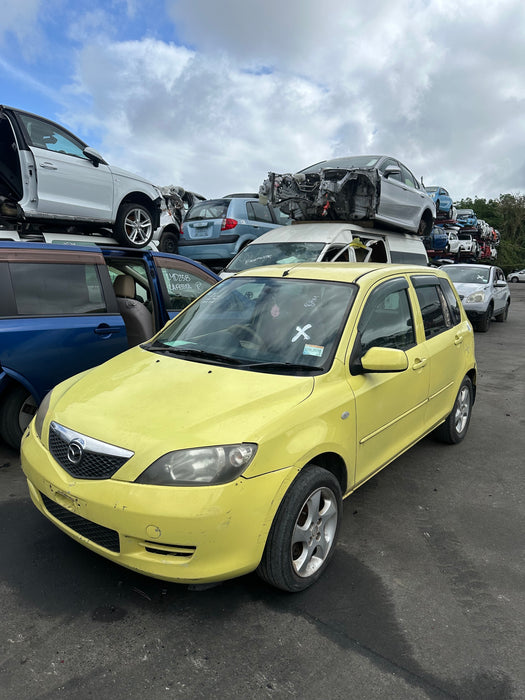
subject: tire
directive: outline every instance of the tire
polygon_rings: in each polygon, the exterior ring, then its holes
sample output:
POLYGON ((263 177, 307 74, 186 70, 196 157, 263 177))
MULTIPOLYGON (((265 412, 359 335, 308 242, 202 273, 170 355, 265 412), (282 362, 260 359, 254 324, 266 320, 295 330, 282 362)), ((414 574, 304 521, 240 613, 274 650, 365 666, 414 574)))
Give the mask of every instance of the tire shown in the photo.
POLYGON ((443 424, 440 425, 434 432, 434 436, 440 441, 449 444, 457 444, 463 440, 467 432, 471 416, 473 401, 473 387, 470 379, 467 375, 463 380, 456 398, 453 409, 443 424))
POLYGON ((509 311, 510 303, 511 302, 507 302, 505 306, 504 310, 495 316, 495 320, 500 323, 504 322, 507 320, 509 311))
POLYGON ((114 231, 116 237, 120 244, 127 247, 136 248, 141 248, 147 245, 151 241, 154 231, 152 214, 143 204, 125 203, 121 205, 117 216, 114 231))
POLYGON ((32 395, 21 385, 17 384, 8 391, 0 407, 0 436, 8 445, 17 450, 19 449, 22 436, 37 410, 37 405, 32 395))
POLYGON ((515 283, 519 282, 519 278, 517 277, 512 277, 510 280, 510 282, 515 283))
POLYGON ((432 229, 432 218, 429 223, 428 219, 423 216, 421 219, 418 229, 418 235, 423 236, 430 236, 432 229))
POLYGON ((453 206, 451 206, 448 212, 447 218, 448 220, 452 220, 453 218, 453 206))
POLYGON ((160 241, 159 248, 161 252, 172 254, 179 254, 179 237, 175 232, 167 231, 162 234, 160 241))
POLYGON ((476 322, 475 326, 475 330, 479 332, 486 333, 489 329, 490 323, 493 313, 493 309, 492 305, 490 305, 484 315, 476 322))
POLYGON ((327 566, 334 552, 342 514, 342 498, 340 485, 336 477, 326 470, 315 465, 309 465, 301 471, 287 492, 276 514, 270 530, 261 562, 257 570, 258 575, 269 584, 287 592, 296 592, 306 589, 319 579, 327 566))

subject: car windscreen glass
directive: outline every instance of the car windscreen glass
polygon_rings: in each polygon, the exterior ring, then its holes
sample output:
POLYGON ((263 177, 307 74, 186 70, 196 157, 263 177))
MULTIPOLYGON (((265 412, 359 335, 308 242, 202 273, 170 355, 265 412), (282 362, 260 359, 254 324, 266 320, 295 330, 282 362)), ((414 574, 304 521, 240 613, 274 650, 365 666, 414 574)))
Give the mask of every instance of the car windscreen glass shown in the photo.
POLYGON ((189 221, 207 219, 217 219, 226 217, 230 200, 224 199, 218 199, 216 200, 208 200, 198 203, 189 210, 185 218, 185 221, 189 221))
POLYGON ((449 266, 446 271, 452 281, 459 283, 482 284, 486 284, 489 282, 490 274, 490 268, 449 266))
POLYGON ((221 364, 242 369, 275 373, 300 374, 315 374, 329 370, 346 319, 357 290, 356 285, 334 282, 286 278, 231 277, 212 288, 158 335, 154 341, 143 346, 149 350, 193 361, 221 364))
POLYGON ((380 158, 376 156, 352 156, 350 157, 343 157, 320 162, 310 166, 298 172, 305 173, 317 173, 320 169, 329 168, 342 168, 346 169, 353 168, 371 168, 376 166, 380 158))
POLYGON ((229 272, 236 272, 257 267, 274 264, 291 264, 303 262, 316 262, 326 244, 321 242, 309 243, 301 242, 284 242, 280 243, 255 244, 246 246, 231 262, 225 269, 229 272))

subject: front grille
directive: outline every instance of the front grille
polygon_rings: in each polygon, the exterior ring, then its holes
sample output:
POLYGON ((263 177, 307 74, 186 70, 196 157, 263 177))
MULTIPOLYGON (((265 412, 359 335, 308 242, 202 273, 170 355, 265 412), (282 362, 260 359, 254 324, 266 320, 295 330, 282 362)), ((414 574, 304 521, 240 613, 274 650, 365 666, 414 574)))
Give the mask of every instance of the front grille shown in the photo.
POLYGON ((41 493, 41 496, 45 507, 50 514, 72 530, 96 544, 109 550, 115 552, 120 552, 120 545, 119 536, 117 532, 86 519, 68 510, 41 493))
POLYGON ((85 449, 79 462, 75 464, 68 459, 68 455, 69 441, 64 440, 58 431, 51 424, 49 432, 49 448, 52 456, 69 474, 77 478, 84 479, 107 479, 112 477, 123 465, 129 458, 90 451, 85 449))

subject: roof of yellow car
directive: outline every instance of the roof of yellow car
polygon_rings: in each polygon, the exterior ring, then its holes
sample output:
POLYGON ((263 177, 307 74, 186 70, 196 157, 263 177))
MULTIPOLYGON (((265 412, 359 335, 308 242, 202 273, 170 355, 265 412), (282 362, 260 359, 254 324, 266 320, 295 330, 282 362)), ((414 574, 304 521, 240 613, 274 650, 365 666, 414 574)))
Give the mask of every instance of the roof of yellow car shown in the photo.
POLYGON ((442 272, 437 269, 418 265, 383 263, 348 263, 327 262, 323 263, 299 263, 288 265, 281 264, 249 269, 238 273, 236 276, 258 277, 289 277, 306 279, 325 280, 345 282, 354 282, 365 276, 372 281, 387 274, 403 274, 407 273, 416 274, 436 274, 443 276, 442 272))

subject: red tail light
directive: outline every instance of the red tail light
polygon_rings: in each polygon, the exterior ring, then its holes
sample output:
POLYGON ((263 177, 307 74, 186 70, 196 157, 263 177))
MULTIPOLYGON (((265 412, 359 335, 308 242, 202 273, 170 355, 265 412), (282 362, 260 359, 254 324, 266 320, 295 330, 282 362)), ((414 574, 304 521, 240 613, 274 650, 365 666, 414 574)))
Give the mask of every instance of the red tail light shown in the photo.
POLYGON ((224 218, 222 222, 221 229, 221 231, 228 230, 232 229, 236 227, 238 223, 237 220, 229 218, 224 218))

